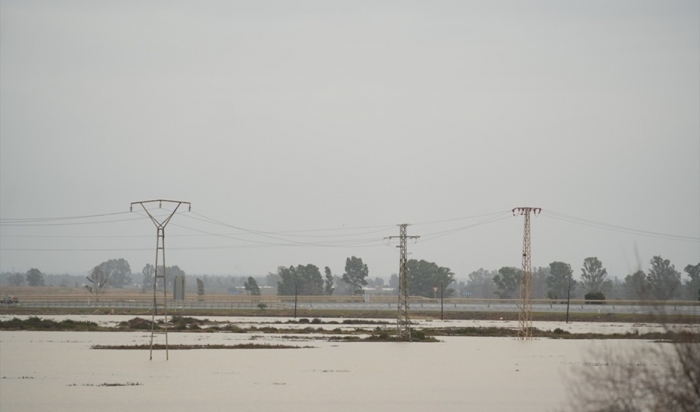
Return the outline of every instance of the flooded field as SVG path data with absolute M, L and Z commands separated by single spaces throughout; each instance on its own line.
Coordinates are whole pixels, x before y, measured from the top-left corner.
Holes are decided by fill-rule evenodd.
M 3 331 L 0 335 L 0 408 L 3 412 L 26 411 L 69 411 L 73 412 L 141 410 L 160 411 L 226 410 L 263 411 L 424 411 L 549 411 L 561 407 L 566 396 L 563 377 L 579 364 L 586 350 L 603 343 L 579 340 L 556 340 L 540 339 L 524 342 L 509 338 L 440 337 L 440 343 L 330 342 L 319 336 L 216 333 L 169 333 L 169 344 L 193 344 L 280 343 L 314 348 L 286 349 L 263 349 L 171 350 L 168 362 L 163 351 L 154 352 L 154 361 L 149 361 L 148 350 L 94 350 L 91 345 L 124 345 L 147 344 L 150 338 L 149 332 L 25 332 Z M 128 319 L 114 316 L 74 317 L 78 320 L 89 320 L 107 324 Z M 623 349 L 648 342 L 613 340 L 604 343 Z M 236 324 L 285 321 L 287 319 L 235 319 Z M 450 326 L 467 321 L 453 321 Z M 549 330 L 561 325 L 549 325 Z M 123 386 L 98 386 L 103 384 Z
M 369 330 L 377 326 L 389 328 L 395 328 L 395 319 L 374 319 L 375 325 L 344 325 L 343 321 L 348 320 L 341 318 L 321 318 L 322 324 L 301 324 L 287 323 L 291 321 L 297 321 L 301 319 L 273 317 L 254 317 L 200 316 L 192 316 L 201 320 L 207 319 L 218 322 L 229 322 L 243 328 L 268 324 L 276 325 L 284 324 L 286 328 L 298 328 L 302 329 L 310 326 L 331 330 L 337 328 L 344 329 L 353 329 L 363 327 Z M 606 334 L 636 332 L 642 333 L 653 332 L 662 332 L 667 325 L 648 323 L 619 323 L 597 322 L 542 322 L 534 321 L 533 327 L 543 330 L 552 330 L 558 328 L 573 333 L 595 333 Z M 495 327 L 517 329 L 518 321 L 500 320 L 487 321 L 483 320 L 456 320 L 412 319 L 417 328 L 464 327 Z M 98 323 L 100 326 L 113 327 L 121 322 L 133 319 L 134 315 L 39 315 L 43 319 L 48 319 L 59 321 L 70 319 L 78 321 L 89 321 Z M 31 315 L 0 315 L 0 321 L 6 321 L 13 318 L 26 319 Z M 693 328 L 697 329 L 698 325 L 676 325 L 679 329 Z M 150 321 L 152 315 L 144 315 L 141 317 Z

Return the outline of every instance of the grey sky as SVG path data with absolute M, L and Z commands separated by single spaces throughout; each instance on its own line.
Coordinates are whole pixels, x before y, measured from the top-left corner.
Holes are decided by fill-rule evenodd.
M 263 275 L 281 266 L 311 263 L 342 273 L 346 256 L 363 257 L 372 277 L 398 272 L 398 253 L 380 240 L 398 233 L 397 223 L 414 223 L 408 233 L 424 236 L 409 248 L 412 257 L 450 267 L 460 278 L 481 267 L 520 266 L 523 217 L 511 217 L 434 238 L 437 234 L 475 224 L 493 216 L 425 223 L 506 211 L 516 206 L 538 206 L 548 211 L 639 230 L 700 238 L 700 3 L 696 1 L 443 2 L 213 1 L 184 2 L 0 1 L 0 13 L 0 271 L 36 268 L 49 273 L 83 273 L 106 259 L 124 257 L 137 272 L 155 256 L 155 229 L 148 220 L 57 226 L 12 226 L 14 218 L 78 216 L 128 211 L 129 202 L 168 197 L 192 202 L 194 213 L 175 216 L 167 231 L 168 261 L 189 273 Z M 599 256 L 611 275 L 622 277 L 659 254 L 679 268 L 700 262 L 700 241 L 663 239 L 573 224 L 544 214 L 533 220 L 533 265 L 544 266 L 557 259 L 571 264 L 578 274 L 586 256 Z M 261 236 L 203 222 L 202 216 L 254 231 L 334 230 Z M 75 223 L 140 218 L 135 214 L 48 223 Z M 234 235 L 238 240 L 202 233 Z

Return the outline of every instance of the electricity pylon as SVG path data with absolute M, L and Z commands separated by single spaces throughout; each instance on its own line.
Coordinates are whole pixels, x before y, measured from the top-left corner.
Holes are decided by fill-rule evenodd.
M 191 211 L 191 205 L 189 202 L 158 199 L 154 200 L 135 202 L 131 203 L 130 210 L 133 211 L 133 205 L 140 205 L 155 225 L 157 229 L 157 242 L 153 284 L 153 297 L 152 318 L 150 348 L 150 360 L 152 360 L 153 344 L 155 331 L 156 317 L 158 313 L 158 307 L 162 307 L 162 311 L 164 318 L 164 328 L 166 356 L 166 360 L 170 359 L 168 353 L 167 304 L 167 292 L 165 254 L 165 228 L 182 203 L 188 205 L 189 211 Z M 158 209 L 162 208 L 162 203 L 169 203 L 176 204 L 174 208 L 166 218 L 160 221 L 155 217 L 151 213 L 145 206 L 150 203 L 158 203 Z M 163 298 L 162 303 L 158 303 L 157 298 L 157 284 L 159 279 L 162 279 L 163 287 Z M 159 255 L 162 260 L 162 265 L 159 265 Z
M 537 216 L 541 212 L 541 208 L 525 207 L 517 207 L 512 210 L 513 215 L 524 215 L 525 217 L 523 242 L 522 269 L 520 291 L 520 307 L 519 318 L 518 339 L 523 340 L 528 340 L 532 339 L 532 315 L 531 292 L 531 253 L 530 230 L 530 214 Z
M 406 236 L 406 229 L 409 224 L 400 224 L 400 237 L 399 235 L 400 243 L 397 247 L 400 248 L 400 260 L 399 281 L 398 302 L 397 325 L 397 337 L 402 340 L 406 340 L 411 341 L 411 333 L 409 309 L 409 296 L 408 279 L 407 256 L 407 239 L 418 239 L 420 236 Z M 386 239 L 396 238 L 396 236 L 391 236 Z

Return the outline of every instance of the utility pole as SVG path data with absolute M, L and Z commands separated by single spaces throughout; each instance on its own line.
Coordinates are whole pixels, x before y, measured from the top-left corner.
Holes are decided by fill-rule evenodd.
M 411 333 L 409 309 L 408 269 L 407 266 L 407 239 L 418 239 L 420 236 L 406 236 L 406 229 L 409 224 L 400 224 L 400 237 L 399 235 L 400 243 L 397 247 L 400 248 L 400 260 L 399 281 L 398 302 L 397 325 L 397 337 L 401 340 L 406 340 L 411 341 Z M 396 236 L 390 236 L 385 239 L 396 238 Z
M 517 207 L 512 210 L 514 216 L 519 215 L 525 215 L 522 261 L 522 269 L 520 293 L 520 307 L 519 318 L 518 339 L 523 340 L 532 340 L 532 315 L 531 292 L 531 253 L 530 230 L 530 215 L 533 214 L 536 216 L 540 214 L 542 208 L 524 207 Z
M 440 288 L 441 296 L 441 320 L 444 321 L 444 285 L 441 284 L 441 290 Z
M 566 320 L 566 324 L 568 324 L 569 320 L 569 316 L 570 298 L 570 292 L 571 280 L 570 278 L 568 283 L 567 290 L 567 303 Z
M 163 307 L 162 311 L 164 318 L 164 328 L 166 356 L 166 360 L 169 360 L 168 348 L 167 321 L 168 323 L 167 310 L 167 292 L 165 254 L 165 228 L 169 222 L 181 205 L 186 204 L 191 212 L 191 206 L 190 202 L 158 199 L 131 203 L 130 210 L 133 212 L 134 205 L 140 205 L 155 225 L 157 229 L 157 242 L 153 284 L 153 295 L 152 320 L 150 346 L 150 360 L 152 360 L 153 344 L 155 331 L 156 317 L 158 313 L 158 307 Z M 152 214 L 146 206 L 146 204 L 158 203 L 158 209 L 162 209 L 163 203 L 175 204 L 174 208 L 165 219 L 160 220 Z M 159 279 L 162 279 L 163 287 L 163 298 L 161 303 L 158 302 L 157 295 L 157 284 Z M 161 258 L 163 264 L 159 265 L 159 257 Z
M 298 284 L 295 278 L 295 290 L 294 309 L 294 317 L 296 320 L 297 316 L 297 308 L 298 290 Z

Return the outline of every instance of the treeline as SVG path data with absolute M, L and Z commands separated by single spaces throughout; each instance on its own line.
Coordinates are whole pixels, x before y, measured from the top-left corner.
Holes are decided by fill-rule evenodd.
M 570 264 L 557 261 L 553 262 L 547 267 L 536 267 L 532 269 L 531 280 L 531 298 L 536 299 L 566 299 L 568 293 L 574 298 L 596 299 L 663 300 L 700 300 L 700 264 L 685 266 L 684 271 L 689 279 L 683 281 L 681 274 L 670 261 L 656 255 L 651 260 L 648 273 L 641 270 L 627 276 L 621 280 L 616 277 L 609 277 L 603 263 L 596 257 L 585 258 L 577 278 Z M 457 286 L 460 295 L 467 297 L 482 298 L 519 298 L 521 268 L 503 267 L 497 271 L 490 271 L 482 269 L 470 273 L 466 282 L 459 282 Z
M 585 258 L 577 277 L 569 263 L 554 261 L 548 267 L 533 267 L 531 277 L 531 298 L 536 299 L 565 299 L 569 293 L 572 298 L 601 299 L 613 299 L 700 300 L 700 264 L 685 266 L 684 271 L 689 279 L 683 280 L 681 274 L 669 260 L 656 256 L 651 259 L 648 273 L 640 270 L 621 279 L 608 276 L 607 270 L 597 257 Z M 324 267 L 323 272 L 314 264 L 281 267 L 264 277 L 195 275 L 187 282 L 186 288 L 201 295 L 208 292 L 245 293 L 256 295 L 263 293 L 275 293 L 281 295 L 359 295 L 372 288 L 374 293 L 397 294 L 399 279 L 398 274 L 391 274 L 387 284 L 382 277 L 369 277 L 369 267 L 360 258 L 353 256 L 346 258 L 344 272 L 340 275 L 333 274 L 329 267 Z M 409 294 L 413 296 L 439 297 L 441 292 L 444 297 L 499 298 L 518 298 L 522 274 L 520 268 L 503 267 L 496 271 L 480 269 L 469 274 L 466 281 L 456 281 L 454 273 L 448 268 L 429 261 L 412 259 L 407 262 Z M 87 276 L 45 274 L 35 267 L 25 273 L 11 272 L 0 273 L 0 284 L 18 286 L 43 286 L 84 287 L 92 292 L 110 288 L 134 288 L 146 292 L 153 289 L 154 265 L 146 264 L 140 272 L 133 273 L 128 262 L 120 258 L 102 262 L 87 272 Z M 173 288 L 173 281 L 176 275 L 186 275 L 184 270 L 176 265 L 165 267 L 165 279 L 169 289 Z
M 366 289 L 382 289 L 386 286 L 383 278 L 377 277 L 373 280 L 369 276 L 369 268 L 360 258 L 353 256 L 346 259 L 344 272 L 341 276 L 333 275 L 330 267 L 325 267 L 323 276 L 316 265 L 311 264 L 283 267 L 279 267 L 277 272 L 268 274 L 266 281 L 268 285 L 276 283 L 278 295 L 362 295 Z M 454 274 L 449 268 L 440 266 L 433 262 L 412 259 L 407 262 L 409 294 L 414 296 L 435 297 L 442 293 L 444 297 L 449 297 L 455 294 L 456 290 L 449 285 L 454 285 Z M 398 275 L 392 274 L 389 280 L 387 293 L 396 295 L 398 288 Z
M 15 286 L 47 286 L 70 287 L 84 287 L 90 290 L 97 289 L 115 288 L 119 289 L 128 288 L 149 288 L 153 286 L 154 265 L 147 264 L 140 273 L 133 273 L 130 264 L 123 258 L 106 260 L 89 270 L 86 276 L 63 274 L 45 274 L 35 267 L 25 273 L 17 272 L 6 272 L 0 273 L 0 284 Z M 170 286 L 176 275 L 186 275 L 178 266 L 168 266 L 166 270 L 166 280 Z

